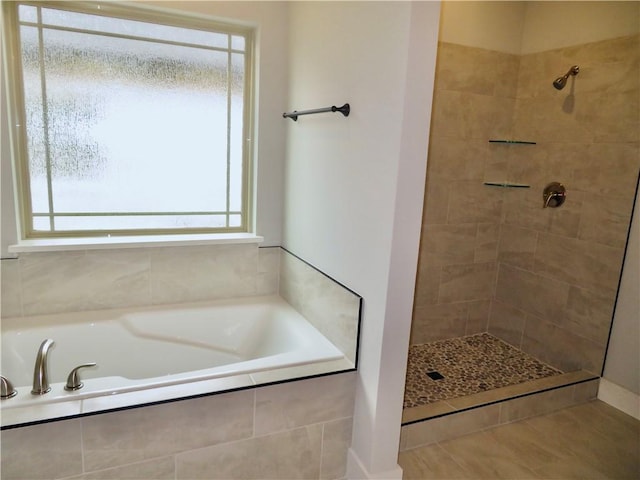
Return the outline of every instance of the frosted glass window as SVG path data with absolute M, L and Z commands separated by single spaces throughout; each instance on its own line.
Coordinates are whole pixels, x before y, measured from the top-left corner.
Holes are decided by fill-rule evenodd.
M 65 11 L 50 7 L 20 5 L 17 9 L 24 108 L 26 158 L 21 159 L 29 176 L 22 184 L 28 236 L 82 235 L 185 232 L 247 231 L 248 154 L 244 139 L 249 137 L 248 69 L 251 63 L 246 48 L 251 39 L 250 30 L 239 35 L 237 27 L 207 31 L 199 23 L 197 28 L 160 24 L 123 18 L 119 10 L 118 18 L 79 11 L 66 11 L 75 4 L 65 3 Z
M 229 35 L 224 33 L 213 32 L 133 21 L 122 21 L 121 19 L 46 8 L 42 8 L 42 15 L 43 23 L 47 25 L 78 29 L 100 33 L 108 33 L 147 38 L 205 46 L 227 48 Z

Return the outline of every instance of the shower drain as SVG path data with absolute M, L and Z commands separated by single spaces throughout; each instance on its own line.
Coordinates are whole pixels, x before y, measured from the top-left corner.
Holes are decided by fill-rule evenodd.
M 433 380 L 440 380 L 444 379 L 444 376 L 438 372 L 436 371 L 430 371 L 432 372 L 427 372 L 426 375 Z

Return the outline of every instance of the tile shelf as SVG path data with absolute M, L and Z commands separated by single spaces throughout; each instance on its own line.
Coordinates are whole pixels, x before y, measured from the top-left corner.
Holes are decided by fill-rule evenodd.
M 493 187 L 508 188 L 530 188 L 530 185 L 526 184 L 513 183 L 507 182 L 484 182 L 484 185 Z
M 484 185 L 493 187 L 508 188 L 530 188 L 530 185 L 526 184 L 515 183 L 507 182 L 484 182 Z M 527 141 L 514 140 L 502 139 L 489 139 L 489 143 L 495 143 L 513 145 L 535 145 L 537 142 Z
M 527 141 L 511 140 L 491 139 L 490 138 L 489 143 L 514 144 L 531 145 L 534 145 L 538 142 Z

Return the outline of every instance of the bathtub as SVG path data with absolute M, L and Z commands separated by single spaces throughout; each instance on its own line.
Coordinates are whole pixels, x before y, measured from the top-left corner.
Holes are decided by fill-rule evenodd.
M 17 389 L 18 396 L 0 401 L 3 426 L 59 417 L 65 417 L 127 406 L 258 385 L 279 378 L 268 376 L 268 372 L 290 370 L 295 367 L 312 367 L 308 373 L 323 372 L 322 365 L 344 370 L 351 365 L 339 350 L 283 299 L 278 296 L 262 296 L 200 303 L 72 313 L 5 319 L 2 326 L 2 375 L 9 379 Z M 56 342 L 49 352 L 48 367 L 51 391 L 43 395 L 31 395 L 35 359 L 40 343 L 48 337 Z M 75 391 L 66 391 L 64 387 L 68 375 L 75 366 L 95 361 L 96 366 L 79 370 L 83 388 Z

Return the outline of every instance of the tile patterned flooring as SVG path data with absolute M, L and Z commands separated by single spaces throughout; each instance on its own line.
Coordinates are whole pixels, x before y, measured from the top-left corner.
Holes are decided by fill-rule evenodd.
M 633 418 L 598 400 L 460 437 L 403 452 L 399 456 L 399 462 L 404 472 L 403 480 L 454 479 L 489 479 L 493 480 L 510 479 L 566 479 L 570 480 L 603 479 L 619 480 L 640 478 L 640 421 Z
M 518 384 L 530 381 L 562 374 L 562 372 L 551 367 L 487 333 L 410 346 L 405 392 L 404 407 L 411 408 Z M 427 376 L 427 372 L 438 372 L 445 378 L 433 379 Z

